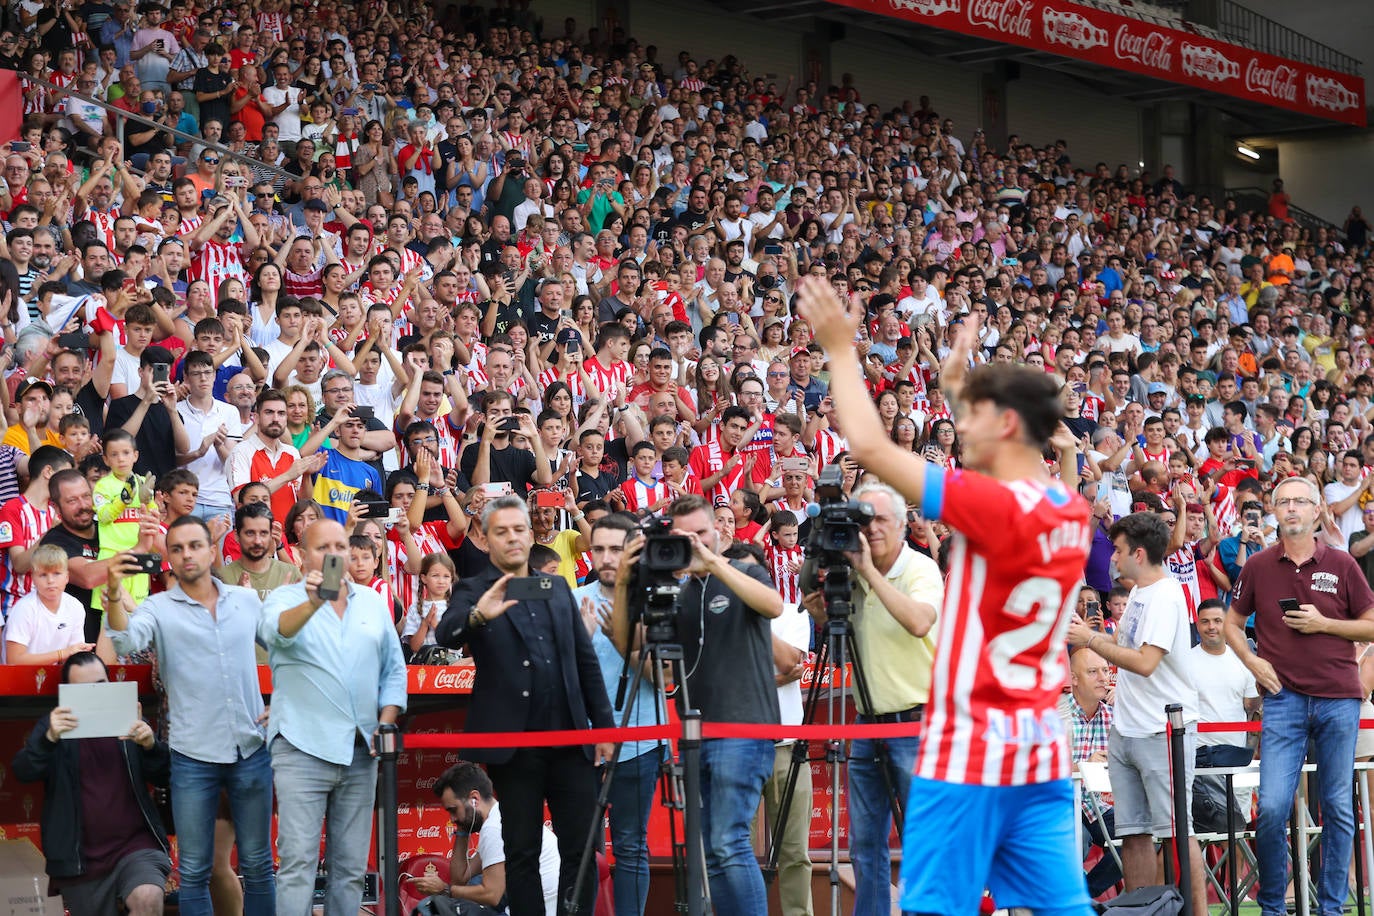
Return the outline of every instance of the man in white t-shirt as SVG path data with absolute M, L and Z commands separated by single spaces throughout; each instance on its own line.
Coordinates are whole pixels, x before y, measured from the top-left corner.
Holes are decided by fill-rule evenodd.
M 1069 644 L 1091 648 L 1119 670 L 1108 750 L 1108 765 L 1114 800 L 1116 836 L 1122 840 L 1121 855 L 1127 890 L 1156 884 L 1156 838 L 1170 845 L 1174 835 L 1173 798 L 1165 706 L 1176 703 L 1183 705 L 1186 809 L 1190 812 L 1199 703 L 1189 664 L 1191 641 L 1186 599 L 1181 585 L 1163 565 L 1172 532 L 1159 515 L 1151 512 L 1137 512 L 1118 520 L 1109 531 L 1114 545 L 1113 561 L 1122 579 L 1135 583 L 1114 637 L 1091 630 L 1078 616 L 1069 629 Z M 1207 915 L 1207 890 L 1201 852 L 1187 824 L 1194 913 L 1199 916 Z
M 412 886 L 421 893 L 473 901 L 482 907 L 482 913 L 496 914 L 506 893 L 505 852 L 501 829 L 500 811 L 489 777 L 476 763 L 461 761 L 444 772 L 435 784 L 435 790 L 456 829 L 448 882 L 434 874 L 411 878 Z M 539 866 L 546 916 L 556 916 L 560 860 L 556 838 L 546 824 L 543 829 Z M 479 834 L 476 854 L 468 856 L 469 837 L 474 833 Z
M 1218 599 L 1210 599 L 1201 603 L 1197 610 L 1197 622 L 1200 644 L 1189 649 L 1189 658 L 1193 679 L 1199 698 L 1199 722 L 1240 722 L 1254 718 L 1262 706 L 1255 679 L 1236 654 L 1226 645 L 1224 629 L 1225 609 Z M 1245 732 L 1207 732 L 1198 735 L 1198 744 L 1202 746 L 1244 746 Z

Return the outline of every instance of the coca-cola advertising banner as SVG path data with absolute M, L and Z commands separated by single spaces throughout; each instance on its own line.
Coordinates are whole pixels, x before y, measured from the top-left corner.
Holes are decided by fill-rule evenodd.
M 999 42 L 1003 42 L 1212 91 L 1313 116 L 1360 126 L 1367 124 L 1363 78 L 1277 57 L 1223 41 L 1060 0 L 829 0 L 837 4 Z

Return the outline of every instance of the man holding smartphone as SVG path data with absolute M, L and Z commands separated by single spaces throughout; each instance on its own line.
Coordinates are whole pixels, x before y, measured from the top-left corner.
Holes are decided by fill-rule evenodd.
M 562 578 L 532 572 L 528 566 L 534 531 L 524 498 L 512 495 L 488 501 L 481 519 L 493 568 L 457 584 L 436 634 L 439 644 L 452 648 L 467 646 L 478 672 L 466 727 L 469 732 L 542 731 L 613 727 L 615 723 L 598 659 L 570 588 Z M 539 874 L 540 839 L 547 800 L 561 859 L 558 900 L 569 899 L 587 835 L 596 816 L 597 767 L 611 761 L 615 750 L 611 744 L 588 746 L 468 750 L 463 757 L 486 766 L 502 805 L 511 916 L 536 916 L 545 912 Z M 533 579 L 542 599 L 510 601 L 507 587 Z M 590 911 L 596 895 L 595 881 L 585 881 L 579 901 L 583 912 Z
M 1315 536 L 1323 501 L 1315 482 L 1294 476 L 1281 481 L 1271 494 L 1279 529 L 1279 542 L 1248 559 L 1235 586 L 1225 625 L 1226 642 L 1254 676 L 1263 699 L 1257 852 L 1260 881 L 1259 902 L 1263 916 L 1283 916 L 1289 861 L 1287 821 L 1309 746 L 1315 749 L 1317 796 L 1322 808 L 1321 863 L 1317 886 L 1317 914 L 1339 914 L 1346 901 L 1355 819 L 1350 783 L 1353 768 L 1361 698 L 1365 695 L 1352 642 L 1374 642 L 1374 593 L 1355 559 Z M 1246 638 L 1245 626 L 1252 614 L 1260 651 L 1257 655 Z
M 311 910 L 318 864 L 321 826 L 327 809 L 326 845 L 330 871 L 325 890 L 325 910 L 332 913 L 356 913 L 361 903 L 377 777 L 377 762 L 372 746 L 381 724 L 393 724 L 408 702 L 405 665 L 388 606 L 377 592 L 345 581 L 342 574 L 349 552 L 348 536 L 340 522 L 326 519 L 308 527 L 301 544 L 305 580 L 274 590 L 263 607 L 256 634 L 268 650 L 273 679 L 273 711 L 267 735 L 278 796 L 278 911 L 301 914 Z
M 220 582 L 212 575 L 216 545 L 204 520 L 186 515 L 169 525 L 165 543 L 175 583 L 170 590 L 148 597 L 137 608 L 122 583 L 140 570 L 136 554 L 120 553 L 108 561 L 103 600 L 111 638 L 122 655 L 155 646 L 169 703 L 172 802 L 177 831 L 181 878 L 180 910 L 190 916 L 209 916 L 216 814 L 222 790 L 228 793 L 244 886 L 245 912 L 275 914 L 275 884 L 270 836 L 271 814 L 271 764 L 262 729 L 264 709 L 258 680 L 255 639 L 262 604 L 254 591 Z

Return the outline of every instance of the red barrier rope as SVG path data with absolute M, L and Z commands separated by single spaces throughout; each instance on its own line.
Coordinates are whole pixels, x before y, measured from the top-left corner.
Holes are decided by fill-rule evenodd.
M 538 746 L 562 746 L 649 740 L 675 740 L 682 732 L 677 724 L 637 727 L 508 733 L 406 733 L 404 743 L 408 749 L 507 748 Z M 840 739 L 914 737 L 920 734 L 920 722 L 839 726 L 825 725 L 774 726 L 744 723 L 702 723 L 703 737 L 707 739 L 731 738 L 768 740 L 797 739 L 817 740 Z
M 677 724 L 635 727 L 511 733 L 406 733 L 403 742 L 408 749 L 507 748 L 546 746 L 564 746 L 635 741 L 674 740 L 681 736 Z M 748 723 L 708 723 L 702 725 L 703 739 L 729 738 L 765 740 L 801 739 L 814 741 L 912 737 L 919 737 L 921 730 L 920 722 L 866 724 L 777 726 Z M 1198 732 L 1260 732 L 1261 722 L 1198 723 Z M 1360 720 L 1360 728 L 1374 728 L 1374 719 Z

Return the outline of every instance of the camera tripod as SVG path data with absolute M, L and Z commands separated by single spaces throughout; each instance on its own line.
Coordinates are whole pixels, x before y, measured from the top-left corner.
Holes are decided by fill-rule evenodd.
M 848 565 L 837 564 L 826 567 L 822 593 L 827 613 L 822 642 L 818 651 L 811 684 L 804 705 L 803 722 L 813 725 L 822 690 L 823 672 L 830 666 L 836 671 L 825 686 L 828 725 L 845 724 L 843 678 L 846 662 L 850 665 L 861 708 L 873 709 L 867 681 L 857 648 L 853 643 L 852 602 L 853 571 Z M 825 760 L 829 766 L 833 798 L 830 814 L 830 913 L 840 913 L 839 844 L 839 794 L 841 790 L 841 771 L 847 778 L 849 761 L 843 740 L 831 739 L 826 742 Z M 763 868 L 765 882 L 771 882 L 778 874 L 778 859 L 801 766 L 809 765 L 810 742 L 799 738 L 793 745 L 791 760 L 779 807 L 779 816 L 770 836 L 769 858 Z M 875 755 L 887 792 L 894 823 L 900 836 L 902 829 L 902 805 L 888 770 L 886 744 L 880 739 L 874 742 Z
M 668 811 L 675 887 L 675 911 L 690 916 L 708 916 L 711 907 L 701 823 L 700 760 L 701 746 L 701 712 L 691 705 L 688 692 L 683 650 L 680 644 L 655 640 L 652 627 L 643 647 L 640 662 L 651 670 L 656 722 L 659 715 L 658 696 L 666 696 L 664 665 L 671 666 L 677 707 L 682 729 L 679 741 L 680 759 L 675 762 L 670 754 L 662 758 L 660 800 Z M 591 865 L 595 860 L 594 849 L 604 836 L 604 820 L 612 785 L 623 744 L 617 743 L 613 757 L 607 764 L 597 801 L 597 812 L 585 844 L 570 898 L 565 903 L 569 914 L 580 913 L 579 898 Z M 640 696 L 640 671 L 630 672 L 631 652 L 627 652 L 621 670 L 615 705 L 624 705 L 620 723 L 622 729 L 627 727 Z M 635 679 L 636 686 L 629 703 L 625 703 L 625 691 L 630 677 Z M 683 812 L 683 837 L 678 839 L 676 811 Z

